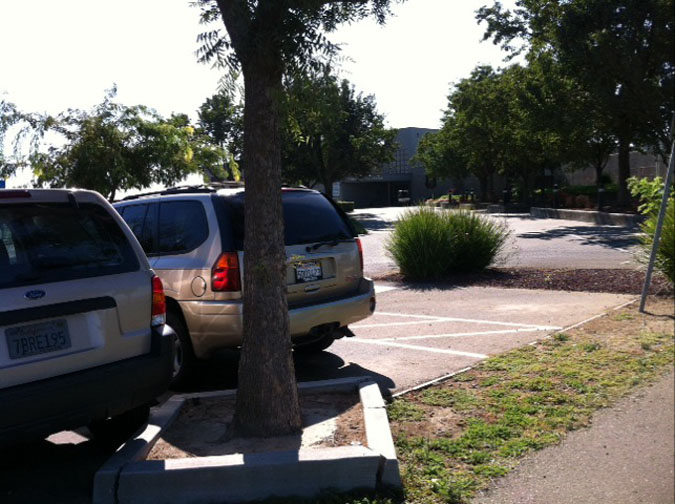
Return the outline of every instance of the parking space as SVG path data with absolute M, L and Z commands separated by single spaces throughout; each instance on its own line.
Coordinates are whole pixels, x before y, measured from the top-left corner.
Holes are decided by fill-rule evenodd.
M 547 335 L 630 301 L 633 297 L 624 295 L 470 287 L 439 289 L 379 289 L 377 310 L 374 316 L 350 327 L 357 337 L 337 341 L 328 351 L 341 361 L 343 371 L 356 364 L 359 374 L 371 374 L 380 381 L 381 386 L 393 394 L 460 370 L 488 357 L 541 339 Z M 307 362 L 299 361 L 297 366 L 302 367 Z M 319 369 L 314 366 L 314 373 L 320 373 Z

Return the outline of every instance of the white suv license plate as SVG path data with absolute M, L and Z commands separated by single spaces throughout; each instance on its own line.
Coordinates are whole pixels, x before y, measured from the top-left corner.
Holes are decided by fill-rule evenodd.
M 308 262 L 297 264 L 295 268 L 296 277 L 296 281 L 300 283 L 310 282 L 322 279 L 322 268 L 320 262 L 316 261 L 311 261 L 313 262 Z
M 56 351 L 72 347 L 66 320 L 55 320 L 53 321 L 40 323 L 5 329 L 5 334 L 9 350 L 10 359 L 19 359 Z

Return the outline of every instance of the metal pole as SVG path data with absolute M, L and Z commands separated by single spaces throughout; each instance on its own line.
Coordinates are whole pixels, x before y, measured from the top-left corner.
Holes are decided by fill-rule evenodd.
M 662 201 L 654 236 L 653 244 L 642 293 L 639 311 L 644 313 L 645 305 L 650 283 L 656 257 L 658 249 L 669 196 L 673 178 L 673 170 L 675 154 L 675 140 L 672 143 L 668 169 L 666 177 Z M 671 124 L 671 139 L 673 134 L 673 129 Z

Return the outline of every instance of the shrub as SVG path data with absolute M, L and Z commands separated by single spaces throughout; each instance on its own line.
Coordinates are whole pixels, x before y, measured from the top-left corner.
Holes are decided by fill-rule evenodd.
M 416 280 L 427 280 L 442 277 L 450 273 L 479 271 L 490 265 L 503 249 L 510 234 L 506 227 L 487 217 L 470 212 L 458 211 L 437 212 L 433 208 L 419 207 L 406 212 L 397 223 L 386 247 L 405 277 Z
M 627 182 L 632 195 L 639 198 L 641 203 L 638 209 L 642 214 L 646 215 L 647 219 L 641 227 L 645 234 L 642 240 L 643 248 L 647 254 L 651 254 L 660 206 L 662 202 L 664 186 L 664 181 L 659 177 L 652 179 L 631 177 Z M 672 187 L 665 216 L 656 261 L 656 267 L 668 278 L 671 283 L 675 283 L 675 198 L 674 200 Z
M 575 197 L 575 206 L 578 208 L 589 208 L 591 207 L 590 200 L 589 196 L 582 194 L 580 194 Z
M 432 278 L 444 274 L 447 270 L 447 258 L 451 245 L 451 239 L 447 224 L 447 214 L 443 212 L 436 212 L 432 207 L 418 207 L 405 212 L 396 224 L 390 239 L 386 246 L 403 275 L 412 279 L 423 280 Z
M 663 224 L 656 260 L 656 267 L 660 271 L 668 278 L 671 283 L 675 283 L 675 200 L 670 197 Z M 658 217 L 658 212 L 653 212 L 642 225 L 642 229 L 645 234 L 642 240 L 643 247 L 647 253 L 651 253 Z
M 336 201 L 337 204 L 344 212 L 349 213 L 353 211 L 354 211 L 355 205 L 354 201 Z

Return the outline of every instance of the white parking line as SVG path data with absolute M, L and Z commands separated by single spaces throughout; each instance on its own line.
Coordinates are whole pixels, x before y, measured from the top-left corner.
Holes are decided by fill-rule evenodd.
M 374 285 L 376 295 L 377 294 L 381 294 L 388 291 L 397 290 L 401 287 L 389 285 L 376 283 Z
M 350 338 L 348 342 L 352 342 L 377 345 L 401 348 L 412 350 L 424 351 L 426 352 L 447 354 L 470 357 L 480 359 L 484 359 L 488 357 L 488 355 L 469 352 L 466 352 L 448 349 L 442 349 L 406 344 L 400 343 L 396 343 L 390 340 L 374 340 L 354 338 Z
M 410 336 L 387 338 L 380 338 L 380 341 L 390 341 L 413 340 L 435 339 L 459 337 L 474 336 L 518 333 L 527 332 L 547 331 L 550 329 L 542 328 L 521 328 L 519 329 L 512 329 L 489 331 L 468 332 L 462 333 L 451 333 L 427 335 Z
M 396 313 L 388 312 L 376 312 L 376 314 L 395 317 L 412 318 L 423 319 L 418 321 L 365 324 L 357 324 L 352 326 L 352 328 L 364 328 L 387 327 L 411 325 L 425 323 L 459 322 L 476 323 L 490 325 L 495 325 L 526 328 L 541 330 L 560 330 L 562 327 L 554 326 L 546 326 L 530 324 L 485 320 L 434 316 Z

